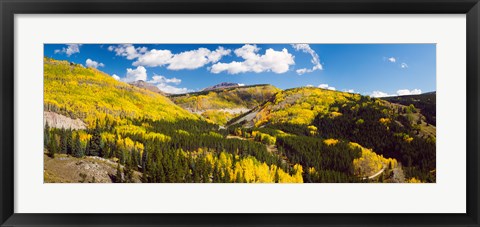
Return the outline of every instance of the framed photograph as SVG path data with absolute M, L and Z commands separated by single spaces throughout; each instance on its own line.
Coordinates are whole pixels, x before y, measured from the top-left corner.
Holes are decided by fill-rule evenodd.
M 480 5 L 477 0 L 365 1 L 215 1 L 209 0 L 163 1 L 102 0 L 85 2 L 41 0 L 33 1 L 1 1 L 1 134 L 0 226 L 277 226 L 369 226 L 479 226 L 478 127 Z

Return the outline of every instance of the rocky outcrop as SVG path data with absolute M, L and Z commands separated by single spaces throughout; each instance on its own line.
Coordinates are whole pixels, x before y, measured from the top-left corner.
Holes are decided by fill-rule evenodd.
M 78 119 L 73 119 L 63 115 L 52 112 L 46 111 L 44 111 L 44 125 L 48 124 L 50 127 L 55 128 L 73 129 L 74 130 L 86 129 L 86 125 L 82 120 Z
M 44 183 L 111 183 L 116 180 L 117 168 L 118 163 L 113 160 L 92 156 L 86 156 L 82 158 L 78 158 L 63 154 L 57 154 L 54 159 L 45 154 L 44 153 Z M 137 171 L 133 171 L 131 182 L 134 183 L 141 183 L 142 174 Z M 125 175 L 121 173 L 122 175 L 122 180 L 125 181 Z M 120 169 L 125 169 L 125 166 L 120 165 Z
M 213 109 L 207 109 L 209 110 L 213 110 L 221 112 L 223 112 L 236 115 L 237 114 L 242 114 L 250 111 L 250 109 L 246 108 L 223 108 L 217 109 L 211 108 Z M 206 110 L 195 110 L 187 108 L 185 108 L 189 111 L 196 114 L 200 114 L 200 115 L 206 111 Z
M 203 91 L 209 91 L 218 89 L 231 88 L 236 87 L 240 87 L 241 85 L 237 83 L 222 82 L 222 83 L 203 89 Z
M 164 95 L 167 95 L 163 92 L 156 86 L 147 82 L 140 80 L 137 81 L 129 83 L 131 85 L 141 88 L 146 89 L 150 91 Z

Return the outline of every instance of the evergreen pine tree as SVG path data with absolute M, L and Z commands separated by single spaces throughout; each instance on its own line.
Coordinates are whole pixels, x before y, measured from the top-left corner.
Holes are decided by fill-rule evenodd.
M 158 174 L 157 181 L 160 183 L 164 183 L 166 179 L 165 176 L 165 174 L 163 166 L 161 162 L 158 162 L 157 169 L 158 173 L 157 176 Z
M 70 155 L 74 154 L 73 153 L 73 146 L 74 148 L 73 140 L 73 136 L 72 129 L 71 131 L 70 129 L 66 131 L 66 153 Z
M 220 181 L 220 176 L 218 168 L 216 161 L 213 168 L 213 178 L 212 182 L 215 183 L 221 182 Z
M 240 172 L 237 172 L 236 176 L 236 180 L 235 183 L 243 183 L 244 181 L 241 176 Z
M 275 176 L 275 180 L 274 178 L 275 183 L 279 183 L 280 181 L 279 172 L 278 174 L 278 169 L 276 169 Z
M 55 139 L 55 134 L 53 134 L 50 136 L 49 147 L 48 145 L 49 156 L 52 158 L 54 158 L 56 153 L 57 153 L 57 146 L 58 148 L 56 137 Z
M 186 161 L 183 168 L 184 168 L 185 183 L 192 183 L 192 176 L 190 172 L 190 169 L 187 162 Z
M 85 150 L 85 154 L 86 156 L 90 156 L 91 155 L 90 151 L 90 147 L 91 141 L 89 138 L 87 141 L 87 144 Z
M 193 177 L 193 182 L 196 183 L 200 183 L 201 181 L 200 172 L 197 167 L 198 166 L 194 164 L 192 169 Z
M 125 167 L 124 174 L 125 172 L 125 182 L 127 183 L 131 183 L 135 182 L 133 180 L 133 174 L 132 163 L 131 159 L 129 159 Z
M 145 173 L 147 161 L 148 155 L 148 151 L 149 150 L 145 149 L 142 155 L 141 164 L 142 162 L 142 169 L 144 173 Z
M 74 156 L 79 158 L 84 156 L 83 150 L 81 146 L 81 142 L 78 133 L 77 132 L 74 138 L 73 145 L 73 154 Z
M 120 163 L 118 163 L 117 166 L 115 179 L 115 183 L 123 183 L 122 168 L 120 167 Z
M 153 160 L 149 160 L 147 164 L 148 168 L 147 173 L 148 178 L 148 182 L 150 182 L 154 183 L 158 182 L 158 176 L 157 167 L 157 163 L 153 162 Z
M 379 183 L 383 183 L 384 179 L 384 174 L 382 173 L 379 177 L 378 181 Z
M 89 155 L 95 156 L 99 156 L 102 154 L 101 139 L 100 130 L 98 121 L 97 119 L 95 129 L 93 130 L 93 134 L 88 147 L 89 147 Z
M 67 152 L 67 140 L 66 131 L 63 127 L 60 132 L 60 148 L 59 153 L 61 153 L 66 154 Z
M 44 147 L 47 148 L 48 146 L 48 144 L 50 140 L 50 128 L 48 122 L 46 122 L 44 129 Z
M 229 172 L 228 169 L 225 169 L 224 174 L 224 181 L 222 182 L 226 183 L 230 183 L 231 181 L 231 177 Z
M 130 158 L 131 164 L 133 169 L 136 169 L 138 165 L 137 154 L 139 153 L 135 148 L 130 154 L 131 157 Z

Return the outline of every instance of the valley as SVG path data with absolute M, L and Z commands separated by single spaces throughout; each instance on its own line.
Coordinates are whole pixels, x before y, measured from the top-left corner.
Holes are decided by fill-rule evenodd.
M 144 81 L 129 83 L 122 82 L 99 70 L 68 62 L 45 58 L 44 63 L 44 126 L 44 179 L 46 183 L 75 182 L 108 183 L 370 183 L 436 183 L 436 144 L 435 101 L 431 93 L 419 95 L 382 98 L 374 98 L 358 94 L 311 87 L 300 87 L 283 90 L 269 84 L 246 85 L 234 83 L 223 83 L 211 86 L 199 91 L 182 94 L 169 94 Z

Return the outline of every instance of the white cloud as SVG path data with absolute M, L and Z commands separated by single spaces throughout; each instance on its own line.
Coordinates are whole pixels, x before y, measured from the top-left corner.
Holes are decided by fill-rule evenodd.
M 214 51 L 210 53 L 207 57 L 209 60 L 209 62 L 215 63 L 219 61 L 222 57 L 230 54 L 231 52 L 231 50 L 229 49 L 224 49 L 224 47 L 220 46 Z
M 57 49 L 53 52 L 56 54 L 60 53 L 64 53 L 68 56 L 70 57 L 72 54 L 79 53 L 80 51 L 80 46 L 83 44 L 65 44 L 67 45 L 66 49 L 64 46 L 62 49 Z
M 394 96 L 413 95 L 417 95 L 422 93 L 423 92 L 419 89 L 407 90 L 409 89 L 399 89 L 401 90 L 397 90 L 396 94 L 390 94 L 383 92 L 379 91 L 375 91 L 369 96 L 373 97 L 377 97 L 376 98 Z
M 166 84 L 161 83 L 163 84 L 158 84 L 157 87 L 162 91 L 166 93 L 173 94 L 181 94 L 191 92 L 193 92 L 194 91 L 186 88 L 180 88 L 176 87 Z
M 171 94 L 178 94 L 190 92 L 194 91 L 186 88 L 181 88 L 170 85 L 170 84 L 174 84 L 176 85 L 180 84 L 182 80 L 174 77 L 172 78 L 168 78 L 164 76 L 155 74 L 152 78 L 153 79 L 147 82 L 154 84 L 163 92 Z
M 145 47 L 140 47 L 136 48 L 130 44 L 122 44 L 124 45 L 112 46 L 107 47 L 109 51 L 114 51 L 117 56 L 123 56 L 130 60 L 137 60 L 131 65 L 135 66 L 156 67 L 167 65 L 167 68 L 171 70 L 196 69 L 210 63 L 217 63 L 222 57 L 230 54 L 231 50 L 220 46 L 216 50 L 212 51 L 206 48 L 201 48 L 194 50 L 187 51 L 176 54 L 174 54 L 169 50 L 159 50 L 155 49 L 149 50 Z
M 146 47 L 142 47 L 136 48 L 131 44 L 120 44 L 122 45 L 114 46 L 109 46 L 108 49 L 109 51 L 113 51 L 115 52 L 117 56 L 121 56 L 125 57 L 129 60 L 133 60 L 133 59 L 137 58 L 147 51 L 147 49 Z
M 145 81 L 147 80 L 147 75 L 146 70 L 143 66 L 139 66 L 135 69 L 128 68 L 127 71 L 126 77 L 123 80 L 123 81 L 128 82 L 132 82 L 140 80 Z
M 231 50 L 227 49 L 227 50 L 222 47 L 218 47 L 216 51 L 211 51 L 206 48 L 200 48 L 196 50 L 187 51 L 175 55 L 170 59 L 168 60 L 168 64 L 169 64 L 167 68 L 171 70 L 192 69 L 196 69 L 204 66 L 209 63 L 215 63 L 219 61 L 223 56 L 230 54 Z
M 233 61 L 229 63 L 217 63 L 213 65 L 209 70 L 213 73 L 220 73 L 226 71 L 230 74 L 235 74 L 249 72 L 253 72 L 258 73 L 271 71 L 278 74 L 287 72 L 289 70 L 289 66 L 295 64 L 294 60 L 294 56 L 289 53 L 287 49 L 284 49 L 280 51 L 276 51 L 270 48 L 266 50 L 264 56 L 257 53 L 261 50 L 255 45 L 251 45 L 247 44 L 242 47 L 237 49 L 234 51 L 237 56 L 245 60 L 241 62 Z
M 304 87 L 315 87 L 313 85 L 309 84 Z
M 423 92 L 419 89 L 407 90 L 409 89 L 402 89 L 397 91 L 397 95 L 401 96 L 406 95 L 417 95 L 422 93 Z
M 234 74 L 243 73 L 250 71 L 252 71 L 242 62 L 233 61 L 229 63 L 217 63 L 213 65 L 210 69 L 211 72 L 214 73 L 220 73 L 224 71 L 226 71 L 230 74 Z
M 159 50 L 153 49 L 139 56 L 138 56 L 137 60 L 132 64 L 135 66 L 140 66 L 155 67 L 162 66 L 168 64 L 171 59 L 172 59 L 173 55 L 170 50 Z
M 301 75 L 306 73 L 310 73 L 317 70 L 323 70 L 323 67 L 320 62 L 318 54 L 307 44 L 292 44 L 292 46 L 295 50 L 310 54 L 312 58 L 311 62 L 314 66 L 311 69 L 305 68 L 300 69 L 296 70 L 297 74 Z
M 86 62 L 86 67 L 90 67 L 95 68 L 102 67 L 106 66 L 102 63 L 100 63 L 96 61 L 89 59 L 87 59 Z
M 163 92 L 171 94 L 178 94 L 190 92 L 194 91 L 186 88 L 181 88 L 170 85 L 171 84 L 175 84 L 177 85 L 181 83 L 181 80 L 176 78 L 168 78 L 164 76 L 155 74 L 150 81 L 147 81 L 147 72 L 146 68 L 142 66 L 139 66 L 135 69 L 128 68 L 127 73 L 125 78 L 121 78 L 115 74 L 112 75 L 112 77 L 118 80 L 123 81 L 128 83 L 141 80 L 153 84 L 159 88 Z
M 156 75 L 156 74 L 151 78 L 153 79 L 147 82 L 155 84 L 164 83 L 170 83 L 177 84 L 177 85 L 181 83 L 181 79 L 173 78 L 165 78 L 167 77 L 160 75 Z
M 376 98 L 384 97 L 393 96 L 391 95 L 390 95 L 384 92 L 378 91 L 373 91 L 371 95 L 369 96 Z
M 336 88 L 335 87 L 331 87 L 327 84 L 321 84 L 317 87 L 324 89 L 332 90 L 336 90 Z
M 304 68 L 296 70 L 297 74 L 301 75 L 306 73 L 313 72 L 311 70 L 306 68 Z
M 347 89 L 343 91 L 350 93 L 354 93 L 356 92 L 352 89 Z
M 246 85 L 242 83 L 239 83 L 238 86 L 242 86 L 241 87 Z
M 393 57 L 385 58 L 384 56 L 384 60 L 388 60 L 391 63 L 400 64 L 400 68 L 405 69 L 409 68 L 408 67 L 408 64 L 404 62 L 400 63 L 398 58 Z

